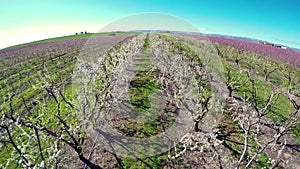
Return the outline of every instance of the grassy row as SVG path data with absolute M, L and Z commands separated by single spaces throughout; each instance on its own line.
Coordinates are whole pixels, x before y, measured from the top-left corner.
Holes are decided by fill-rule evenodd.
M 279 93 L 278 99 L 272 101 L 272 106 L 269 108 L 268 113 L 268 117 L 274 121 L 275 123 L 282 124 L 295 109 L 290 101 L 282 92 L 278 91 Z M 238 77 L 239 81 L 236 85 L 240 86 L 236 91 L 238 94 L 246 99 L 248 98 L 251 102 L 252 96 L 252 85 L 245 71 L 239 71 L 227 64 L 227 69 L 231 69 L 231 76 L 234 77 Z M 252 79 L 254 80 L 256 89 L 256 95 L 255 99 L 257 100 L 257 105 L 259 108 L 263 108 L 266 104 L 267 100 L 269 96 L 274 90 L 270 85 L 253 77 Z M 295 138 L 298 143 L 300 143 L 300 127 L 295 127 L 292 132 Z
M 236 60 L 239 60 L 239 66 L 242 68 L 246 69 L 251 70 L 256 74 L 262 77 L 266 76 L 264 69 L 268 70 L 267 71 L 267 72 L 271 72 L 268 79 L 271 83 L 275 84 L 278 86 L 286 88 L 296 92 L 297 93 L 294 94 L 299 95 L 300 83 L 296 83 L 300 80 L 300 71 L 299 67 L 297 67 L 281 62 L 272 59 L 266 56 L 262 56 L 252 52 L 242 51 L 236 49 L 230 46 L 223 45 L 217 44 L 216 46 L 222 55 L 227 61 L 232 63 L 236 63 Z M 289 80 L 288 77 L 289 73 L 291 76 L 291 83 L 293 84 L 289 84 Z

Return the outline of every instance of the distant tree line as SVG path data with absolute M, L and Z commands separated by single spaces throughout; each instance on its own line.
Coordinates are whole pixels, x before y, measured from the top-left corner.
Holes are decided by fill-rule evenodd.
M 84 34 L 89 34 L 89 32 L 85 31 L 83 32 L 77 33 L 76 31 L 75 35 Z

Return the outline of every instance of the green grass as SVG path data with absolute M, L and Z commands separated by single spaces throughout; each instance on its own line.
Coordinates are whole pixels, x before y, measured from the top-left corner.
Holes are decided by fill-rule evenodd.
M 147 33 L 144 43 L 143 47 L 145 48 L 143 49 L 146 49 L 150 47 L 150 44 L 149 33 Z
M 286 119 L 279 118 L 279 116 L 286 117 L 293 111 L 295 110 L 294 108 L 287 97 L 283 95 L 279 90 L 279 97 L 277 101 L 275 103 L 275 98 L 272 105 L 270 109 L 271 115 L 270 117 L 274 119 L 273 120 L 277 122 L 281 122 Z M 239 71 L 232 67 L 228 65 L 227 65 L 230 70 L 231 70 L 231 74 L 233 77 L 237 77 L 239 80 L 237 84 L 238 85 L 240 86 L 236 91 L 239 95 L 245 98 L 252 98 L 252 85 L 245 71 Z M 263 108 L 265 105 L 269 96 L 272 92 L 273 90 L 274 89 L 267 84 L 259 80 L 254 77 L 251 78 L 254 79 L 256 91 L 256 95 L 257 105 L 259 108 Z
M 151 97 L 159 97 L 154 94 L 162 89 L 162 88 L 157 82 L 155 78 L 157 72 L 151 70 L 149 66 L 149 61 L 150 63 L 149 56 L 147 50 L 150 46 L 150 40 L 148 33 L 144 41 L 144 53 L 140 54 L 141 61 L 136 68 L 138 72 L 135 77 L 131 80 L 129 90 L 129 98 L 131 105 L 137 112 L 134 116 L 135 121 L 129 120 L 125 121 L 126 125 L 126 129 L 121 129 L 121 131 L 127 135 L 133 136 L 137 133 L 139 133 L 138 137 L 147 137 L 155 135 L 159 132 L 157 128 L 159 124 L 158 121 L 158 117 L 154 117 L 157 113 L 157 105 L 151 102 Z
M 138 68 L 139 72 L 132 81 L 129 91 L 129 98 L 133 108 L 141 113 L 136 116 L 141 119 L 151 116 L 151 120 L 144 123 L 140 123 L 130 120 L 121 122 L 126 126 L 122 132 L 129 136 L 148 137 L 156 135 L 160 132 L 158 126 L 163 124 L 158 124 L 158 118 L 154 117 L 152 112 L 156 110 L 157 106 L 150 101 L 152 97 L 156 97 L 155 92 L 162 90 L 162 86 L 159 85 L 155 79 L 155 72 L 150 71 L 148 55 L 147 51 L 141 55 L 143 62 Z M 34 101 L 39 102 L 39 106 L 33 110 L 34 113 L 24 118 L 33 122 L 38 122 L 43 124 L 54 130 L 60 131 L 59 122 L 54 115 L 57 113 L 57 106 L 55 102 L 52 98 L 45 100 L 39 100 L 44 97 L 45 93 L 42 88 L 35 88 L 27 83 L 28 80 L 35 80 L 39 75 L 43 74 L 34 67 L 40 62 L 32 58 L 32 62 L 21 64 L 20 71 L 14 72 L 14 69 L 4 72 L 10 75 L 8 78 L 0 81 L 0 85 L 5 87 L 1 89 L 0 96 L 10 93 L 10 85 L 20 86 L 25 86 L 15 98 L 13 105 L 13 109 L 20 109 L 15 113 L 20 113 L 25 110 L 22 106 L 21 96 L 27 100 L 29 105 Z M 115 167 L 132 168 L 163 168 L 168 161 L 166 154 L 163 154 L 142 159 L 138 159 L 126 157 L 121 159 L 122 163 Z M 50 77 L 55 83 L 59 82 L 60 77 L 68 77 L 73 69 L 72 57 L 56 58 L 50 62 L 46 62 Z M 273 103 L 269 111 L 268 117 L 277 123 L 281 123 L 285 121 L 287 117 L 294 109 L 289 100 L 281 93 L 280 93 L 277 101 Z M 251 85 L 246 73 L 229 66 L 234 77 L 240 78 L 239 84 L 245 84 L 236 90 L 239 95 L 246 98 L 251 98 Z M 263 108 L 269 95 L 273 90 L 269 84 L 254 78 L 257 90 L 258 107 Z M 59 101 L 62 102 L 60 109 L 63 117 L 72 128 L 78 124 L 75 112 L 65 103 L 60 98 Z M 106 36 L 112 33 L 100 33 L 98 34 L 92 34 L 74 35 L 49 39 L 29 43 L 10 47 L 10 49 L 37 43 L 43 43 L 66 39 L 79 38 L 86 38 L 92 36 Z M 175 40 L 171 37 L 162 34 L 178 51 L 188 55 L 195 59 L 197 56 L 188 46 Z M 7 147 L 1 149 L 0 154 L 0 163 L 5 165 L 6 159 L 10 158 L 14 148 L 9 144 Z M 268 157 L 264 152 L 258 158 L 254 167 L 269 167 Z M 270 81 L 275 84 L 280 83 L 286 84 L 286 79 L 282 78 L 280 73 L 276 72 L 270 76 Z M 200 98 L 205 100 L 204 96 L 211 95 L 210 87 L 198 78 L 200 86 L 205 86 L 204 95 Z M 63 91 L 66 97 L 72 102 L 72 86 L 66 86 Z M 291 130 L 297 142 L 300 143 L 300 126 Z M 42 147 L 45 148 L 52 146 L 53 139 L 44 138 Z M 224 130 L 239 130 L 235 128 L 238 124 L 232 121 L 228 122 L 230 117 L 225 117 L 229 119 L 225 123 L 233 128 L 227 128 Z M 143 46 L 146 51 L 151 46 L 149 34 L 147 34 Z M 109 72 L 113 68 L 113 64 L 117 61 L 110 57 L 111 60 L 106 60 L 106 64 L 110 65 Z M 16 162 L 19 158 L 17 157 L 8 168 L 21 168 Z M 233 148 L 238 151 L 242 151 L 242 147 L 236 144 L 232 144 Z M 233 139 L 242 140 L 243 134 L 239 132 Z M 168 118 L 168 124 L 164 127 L 171 125 L 174 117 L 169 115 Z M 8 103 L 2 104 L 5 112 L 9 112 Z M 20 73 L 26 73 L 27 71 L 32 73 L 29 76 L 21 77 Z M 14 138 L 18 138 L 20 132 L 17 128 Z M 0 67 L 9 67 L 4 62 L 0 62 Z M 9 79 L 16 79 L 9 85 L 6 85 Z M 255 142 L 249 138 L 249 144 L 255 146 Z M 245 62 L 241 62 L 241 67 L 248 68 Z M 58 65 L 63 65 L 63 69 L 59 70 L 55 68 Z M 258 75 L 263 76 L 262 70 L 256 70 Z M 23 142 L 28 142 L 27 137 L 21 137 Z M 116 35 L 127 34 L 134 34 L 125 32 L 123 33 L 116 33 Z M 289 71 L 289 67 L 284 67 L 283 72 Z M 96 83 L 104 83 L 103 78 Z M 261 61 L 254 58 L 255 64 Z M 269 68 L 273 68 L 275 64 L 271 64 Z M 294 76 L 299 76 L 297 70 Z M 3 99 L 0 103 L 4 102 L 4 98 L 0 98 Z M 39 83 L 38 80 L 33 83 Z M 135 133 L 140 133 L 138 136 Z M 40 161 L 40 159 L 35 160 Z
M 27 113 L 23 120 L 35 123 L 39 123 L 55 131 L 61 130 L 58 126 L 60 123 L 55 116 L 57 113 L 57 105 L 54 99 L 44 99 L 41 101 L 36 101 L 39 103 L 38 107 L 32 110 L 31 114 Z M 67 121 L 69 126 L 75 126 L 77 123 L 77 119 L 74 111 L 60 98 L 59 101 L 61 104 L 61 116 Z M 9 159 L 11 157 L 11 153 L 16 153 L 14 149 L 11 144 L 7 144 L 7 146 L 0 151 L 0 164 L 6 164 L 6 159 Z M 51 137 L 47 137 L 42 133 L 40 133 L 41 145 L 43 149 L 48 149 L 46 148 L 52 147 L 55 140 L 56 139 Z M 14 139 L 15 141 L 19 140 L 24 144 L 28 142 L 28 138 L 19 134 L 24 133 L 15 126 L 9 129 L 14 132 L 12 136 L 19 139 Z M 26 150 L 26 154 L 30 154 L 36 157 L 38 152 L 36 145 L 36 140 L 31 143 L 32 147 Z M 63 92 L 68 99 L 72 102 L 72 89 L 69 85 Z M 9 169 L 23 168 L 15 162 L 17 161 L 11 161 L 7 167 Z M 32 133 L 32 129 L 27 128 L 23 127 L 22 128 L 29 133 Z M 30 95 L 35 94 L 35 91 L 31 91 L 31 93 L 25 92 L 26 95 Z M 36 163 L 41 162 L 40 158 L 34 159 Z M 44 157 L 48 159 L 48 154 L 44 152 Z M 38 100 L 38 95 L 36 95 L 35 99 Z M 17 113 L 24 109 L 21 109 L 16 112 Z M 19 161 L 21 158 L 16 156 Z
M 283 88 L 292 92 L 295 96 L 299 97 L 300 85 L 297 81 L 299 81 L 300 75 L 300 68 L 284 63 L 274 60 L 265 56 L 260 56 L 254 53 L 250 52 L 239 51 L 232 47 L 224 45 L 216 45 L 222 52 L 225 57 L 226 61 L 232 64 L 236 64 L 234 62 L 235 57 L 243 58 L 240 62 L 239 66 L 235 65 L 235 69 L 244 69 L 248 70 L 252 69 L 257 76 L 264 77 L 265 75 L 261 67 L 267 66 L 267 70 L 273 70 L 277 68 L 274 72 L 270 74 L 268 83 L 276 84 L 279 88 Z M 272 119 L 275 123 L 281 123 L 285 121 L 290 113 L 291 113 L 295 110 L 287 97 L 280 93 L 277 102 L 270 108 L 268 117 Z M 258 104 L 261 108 L 265 104 L 266 98 L 271 92 L 273 90 L 270 85 L 255 78 L 255 82 L 257 87 L 257 94 Z M 249 85 L 246 85 L 237 90 L 238 94 L 242 96 L 251 97 L 249 91 Z M 294 127 L 291 131 L 295 138 L 296 142 L 300 144 L 300 127 Z M 289 86 L 289 81 L 288 76 L 291 72 L 291 83 Z M 241 80 L 246 79 L 246 75 L 238 75 L 240 76 L 244 76 Z
M 167 155 L 165 154 L 161 155 L 159 155 L 146 158 L 142 159 L 138 159 L 134 158 L 126 157 L 122 159 L 122 164 L 120 164 L 117 165 L 118 168 L 131 169 L 147 169 L 151 168 L 154 169 L 158 169 L 163 168 L 167 160 Z M 120 165 L 121 165 L 123 166 L 121 167 Z
M 129 96 L 131 103 L 133 106 L 133 107 L 142 112 L 145 111 L 151 107 L 151 104 L 149 100 L 150 94 L 161 88 L 157 83 L 154 78 L 154 74 L 149 70 L 149 71 L 143 71 L 137 74 L 135 78 L 131 82 L 131 86 L 129 92 Z
M 266 75 L 265 74 L 262 69 L 266 66 L 269 72 L 277 68 L 274 72 L 270 74 L 268 79 L 271 83 L 275 84 L 280 87 L 283 87 L 287 89 L 291 89 L 295 91 L 300 88 L 300 84 L 292 85 L 288 85 L 288 80 L 287 76 L 291 71 L 292 83 L 296 83 L 299 79 L 300 71 L 299 67 L 296 67 L 276 60 L 272 60 L 272 59 L 266 56 L 261 56 L 257 54 L 252 52 L 242 51 L 236 49 L 230 46 L 222 45 L 216 45 L 216 47 L 220 50 L 227 62 L 229 62 L 233 64 L 235 64 L 235 58 L 242 58 L 242 59 L 239 63 L 239 67 L 242 68 L 250 70 L 250 69 L 259 76 L 263 77 Z
M 269 158 L 265 152 L 264 152 L 260 154 L 257 159 L 256 162 L 258 165 L 257 167 L 254 167 L 258 169 L 264 168 L 268 168 L 271 167 L 271 163 L 269 159 Z
M 295 109 L 288 98 L 283 94 L 279 91 L 278 99 L 272 101 L 272 106 L 269 108 L 267 116 L 271 119 L 276 123 L 283 123 L 288 117 Z M 236 91 L 239 95 L 245 98 L 252 98 L 251 91 L 251 84 L 245 72 L 240 72 L 237 70 L 233 68 L 228 65 L 231 70 L 232 76 L 239 77 L 240 77 L 240 81 L 239 81 L 238 85 L 242 85 Z M 257 105 L 259 108 L 263 108 L 267 102 L 268 96 L 272 93 L 273 89 L 267 84 L 257 79 L 253 78 L 255 82 L 256 90 L 256 95 Z M 299 143 L 300 143 L 300 127 L 297 127 L 292 129 L 292 133 L 294 136 L 295 140 Z

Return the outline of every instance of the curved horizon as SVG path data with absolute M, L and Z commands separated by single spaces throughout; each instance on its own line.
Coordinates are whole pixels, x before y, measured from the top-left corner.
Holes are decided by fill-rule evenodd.
M 298 12 L 300 9 L 300 2 L 295 0 L 288 1 L 278 0 L 272 1 L 268 0 L 264 1 L 255 0 L 250 2 L 239 0 L 233 2 L 228 0 L 223 1 L 219 0 L 209 1 L 181 1 L 177 0 L 171 1 L 168 0 L 163 2 L 156 0 L 143 2 L 135 0 L 131 1 L 124 1 L 116 0 L 103 2 L 92 0 L 88 0 L 84 2 L 76 1 L 60 1 L 56 0 L 50 1 L 26 1 L 16 0 L 14 1 L 4 1 L 0 3 L 2 8 L 0 12 L 1 25 L 0 28 L 0 49 L 19 44 L 55 37 L 70 35 L 81 31 L 96 32 L 107 25 L 119 19 L 140 13 L 149 12 L 168 14 L 179 17 L 189 22 L 202 32 L 208 34 L 217 34 L 252 38 L 266 41 L 273 43 L 300 49 L 300 22 L 299 24 L 300 16 Z

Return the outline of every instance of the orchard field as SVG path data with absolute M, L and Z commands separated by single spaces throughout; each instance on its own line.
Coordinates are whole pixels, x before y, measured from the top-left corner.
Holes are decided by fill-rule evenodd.
M 300 68 L 300 52 L 289 49 L 283 49 L 256 43 L 236 40 L 198 35 L 163 33 L 129 33 L 110 33 L 79 35 L 46 40 L 17 46 L 0 50 L 0 168 L 126 168 L 196 168 L 288 168 L 295 169 L 300 167 Z M 165 150 L 140 157 L 135 154 L 138 150 L 123 146 L 121 138 L 106 137 L 107 133 L 92 133 L 90 129 L 104 121 L 128 138 L 149 139 L 166 131 L 181 122 L 182 113 L 193 121 L 187 125 L 182 125 L 183 130 L 174 130 L 181 137 Z M 101 145 L 103 141 L 96 140 L 101 134 L 112 147 L 108 150 Z M 114 152 L 115 145 L 125 149 L 131 156 Z M 116 84 L 124 84 L 121 79 L 129 79 L 126 92 Z

